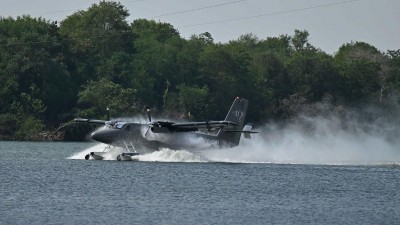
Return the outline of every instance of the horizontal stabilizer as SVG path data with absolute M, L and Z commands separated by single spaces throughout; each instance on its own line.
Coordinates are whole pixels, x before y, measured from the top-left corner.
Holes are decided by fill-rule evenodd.
M 256 131 L 252 131 L 252 126 L 248 125 L 245 125 L 243 129 L 244 130 L 225 130 L 225 132 L 230 133 L 230 132 L 237 133 L 243 133 L 245 138 L 250 139 L 251 139 L 250 133 L 251 134 L 256 133 L 260 133 Z
M 230 133 L 242 133 L 247 134 L 256 133 L 260 133 L 256 131 L 248 131 L 234 130 L 226 130 L 223 132 Z

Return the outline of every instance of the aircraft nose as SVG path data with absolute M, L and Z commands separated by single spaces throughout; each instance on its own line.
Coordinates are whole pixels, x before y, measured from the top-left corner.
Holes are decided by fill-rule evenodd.
M 91 134 L 91 138 L 96 141 L 101 142 L 107 144 L 111 144 L 117 140 L 120 135 L 120 130 L 108 129 L 104 129 L 106 130 L 102 130 L 96 131 Z

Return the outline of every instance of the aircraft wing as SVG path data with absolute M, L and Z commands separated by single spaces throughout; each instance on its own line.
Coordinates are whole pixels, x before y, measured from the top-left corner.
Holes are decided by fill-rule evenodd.
M 216 121 L 194 122 L 176 123 L 164 121 L 157 121 L 150 124 L 152 127 L 152 131 L 157 133 L 172 132 L 186 132 L 203 130 L 208 129 L 208 130 L 216 128 L 230 127 L 234 127 L 239 126 L 235 123 L 230 121 Z
M 107 124 L 105 123 L 109 121 L 104 120 L 91 119 L 77 118 L 73 120 L 76 122 L 81 122 L 90 123 L 103 124 Z
M 177 129 L 186 129 L 195 128 L 199 130 L 204 129 L 218 128 L 229 127 L 234 127 L 239 126 L 235 123 L 230 121 L 207 121 L 203 122 L 196 122 L 178 123 L 172 124 L 173 127 Z

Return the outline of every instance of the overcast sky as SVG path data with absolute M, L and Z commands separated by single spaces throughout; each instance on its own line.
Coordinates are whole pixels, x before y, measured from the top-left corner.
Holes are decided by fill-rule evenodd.
M 180 32 L 181 36 L 187 38 L 191 35 L 206 32 L 210 32 L 216 42 L 227 42 L 238 38 L 241 34 L 253 33 L 261 39 L 278 36 L 282 34 L 293 34 L 295 29 L 308 30 L 310 34 L 310 43 L 326 52 L 331 54 L 335 53 L 342 44 L 354 41 L 364 41 L 383 51 L 400 49 L 400 0 L 281 0 L 136 0 L 122 0 L 121 2 L 129 11 L 131 15 L 128 19 L 129 23 L 138 18 L 154 19 L 158 21 L 171 23 Z M 35 17 L 41 16 L 50 20 L 61 21 L 78 10 L 86 10 L 91 4 L 100 2 L 97 0 L 0 0 L 0 15 L 4 17 L 9 16 L 15 17 L 20 15 L 28 14 Z

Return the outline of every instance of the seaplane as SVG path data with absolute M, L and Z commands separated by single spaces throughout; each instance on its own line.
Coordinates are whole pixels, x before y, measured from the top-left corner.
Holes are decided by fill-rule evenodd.
M 85 156 L 86 160 L 93 159 L 102 160 L 108 149 L 115 147 L 123 148 L 124 152 L 118 154 L 116 158 L 118 161 L 125 160 L 132 160 L 133 157 L 141 154 L 159 150 L 165 148 L 173 150 L 182 150 L 195 151 L 209 149 L 231 148 L 239 145 L 242 134 L 247 138 L 251 138 L 250 134 L 259 132 L 252 131 L 252 126 L 245 124 L 245 119 L 249 102 L 247 99 L 236 97 L 224 120 L 218 121 L 182 122 L 174 122 L 163 120 L 153 122 L 150 111 L 147 107 L 148 122 L 132 122 L 113 120 L 103 120 L 79 118 L 74 119 L 75 122 L 100 124 L 104 127 L 91 133 L 91 139 L 108 145 L 103 152 L 91 152 Z

